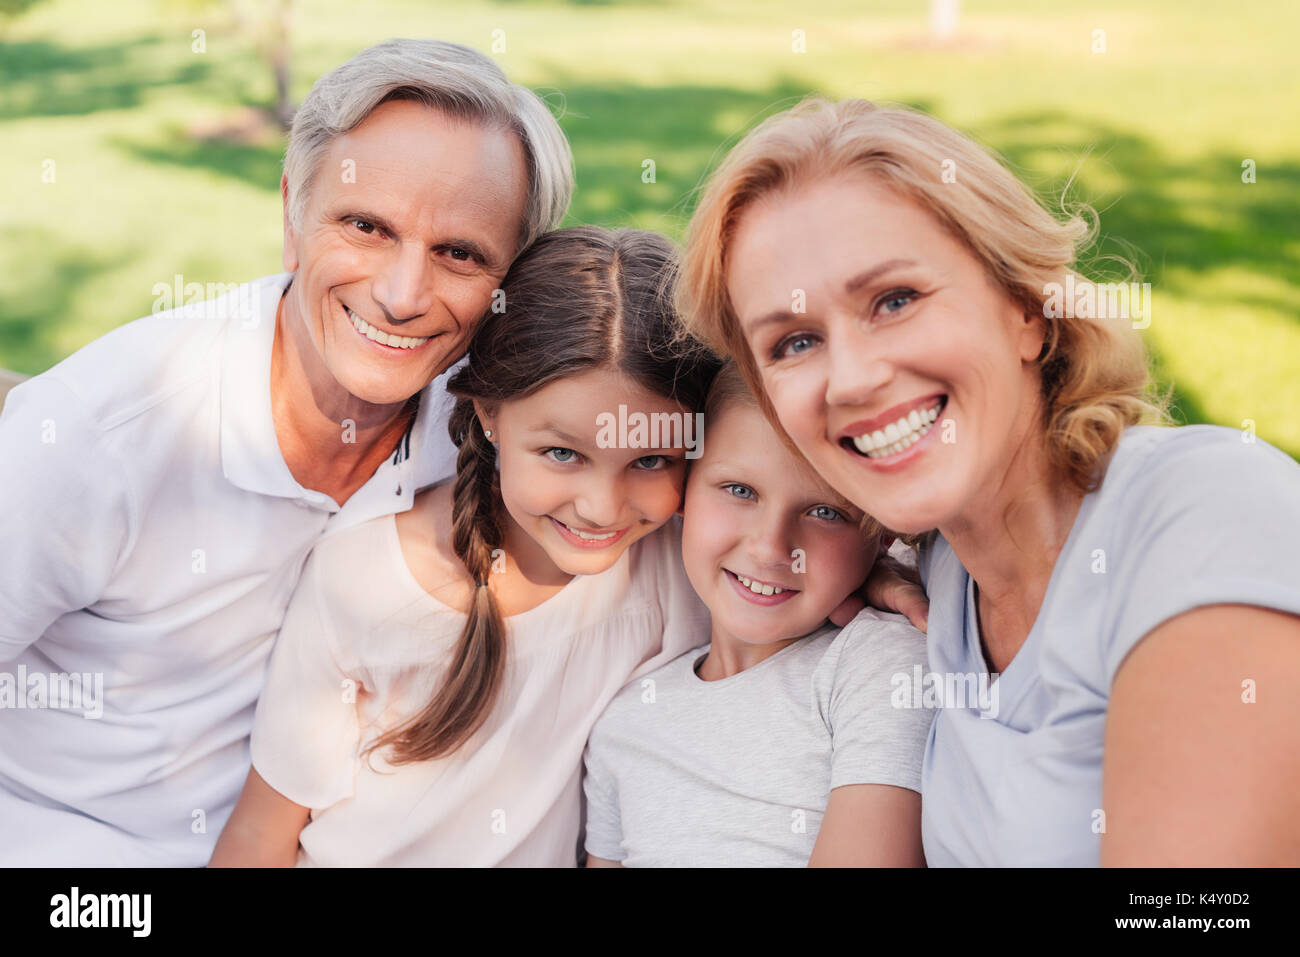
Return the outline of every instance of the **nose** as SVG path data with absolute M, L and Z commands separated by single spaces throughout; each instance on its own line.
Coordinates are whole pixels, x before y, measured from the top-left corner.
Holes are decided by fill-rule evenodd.
M 606 527 L 616 525 L 623 510 L 624 496 L 621 483 L 607 478 L 593 477 L 584 483 L 574 501 L 575 512 L 580 521 L 596 527 Z
M 747 556 L 759 566 L 771 568 L 787 566 L 790 562 L 793 549 L 791 530 L 785 516 L 770 508 L 756 518 L 746 544 Z
M 829 357 L 826 387 L 826 401 L 828 405 L 864 405 L 872 394 L 890 382 L 895 372 L 894 363 L 880 341 L 860 328 L 859 322 L 847 318 L 832 327 L 833 340 L 826 344 Z
M 426 315 L 432 308 L 434 300 L 433 271 L 427 248 L 418 243 L 404 242 L 398 245 L 373 277 L 371 283 L 372 297 L 384 312 L 388 322 L 399 325 Z

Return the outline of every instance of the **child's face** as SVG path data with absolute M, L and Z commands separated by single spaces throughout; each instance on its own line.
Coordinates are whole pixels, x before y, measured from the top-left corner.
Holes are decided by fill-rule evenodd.
M 622 404 L 630 417 L 634 412 L 686 415 L 684 407 L 649 391 L 613 370 L 597 370 L 559 380 L 524 398 L 503 403 L 495 410 L 479 409 L 480 419 L 497 444 L 502 500 L 509 517 L 526 538 L 516 539 L 533 554 L 509 556 L 526 568 L 530 561 L 548 560 L 567 575 L 593 575 L 611 567 L 628 547 L 664 524 L 680 507 L 685 479 L 685 450 L 681 447 L 601 447 L 597 417 L 606 412 L 617 418 Z
M 693 464 L 685 496 L 682 558 L 693 587 L 711 611 L 715 636 L 720 632 L 755 645 L 804 636 L 822 625 L 830 612 L 863 582 L 875 558 L 879 539 L 865 537 L 857 525 L 862 513 L 827 486 L 805 462 L 790 452 L 758 410 L 732 401 L 708 424 L 703 455 Z

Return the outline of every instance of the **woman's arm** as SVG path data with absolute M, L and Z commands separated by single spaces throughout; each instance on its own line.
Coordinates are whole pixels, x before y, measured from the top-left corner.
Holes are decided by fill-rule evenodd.
M 237 803 L 216 844 L 209 867 L 292 867 L 296 864 L 299 835 L 307 822 L 310 811 L 286 798 L 264 781 L 255 769 L 251 769 Z
M 1300 617 L 1253 606 L 1216 605 L 1195 609 L 1164 622 L 1134 647 L 1115 675 L 1108 708 L 1103 767 L 1104 834 L 1100 845 L 1103 866 L 1294 866 L 1300 863 L 1300 642 Z
M 921 838 L 921 795 L 907 788 L 876 784 L 857 784 L 838 787 L 831 791 L 825 813 L 809 863 L 809 867 L 925 867 Z

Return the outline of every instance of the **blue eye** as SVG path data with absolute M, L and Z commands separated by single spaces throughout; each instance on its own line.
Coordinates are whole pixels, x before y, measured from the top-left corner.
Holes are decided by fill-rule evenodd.
M 772 358 L 782 358 L 792 355 L 798 355 L 810 348 L 816 338 L 806 333 L 792 334 L 779 342 L 773 351 Z M 803 343 L 802 349 L 796 347 Z
M 843 514 L 837 510 L 829 506 L 819 505 L 810 510 L 809 514 L 828 521 L 843 520 L 844 518 Z
M 560 447 L 552 447 L 544 450 L 541 454 L 551 457 L 551 460 L 560 464 L 569 464 L 577 460 L 579 456 L 574 450 Z
M 886 309 L 886 312 L 892 314 L 898 312 L 913 300 L 917 295 L 916 291 L 909 288 L 895 290 L 886 295 L 879 303 L 883 306 L 887 306 L 891 303 L 902 303 L 898 308 Z
M 641 457 L 636 460 L 636 466 L 641 470 L 660 470 L 667 467 L 672 462 L 667 456 L 655 454 Z
M 752 489 L 742 484 L 736 483 L 729 483 L 721 487 L 733 496 L 745 500 L 752 500 L 756 498 L 756 495 Z

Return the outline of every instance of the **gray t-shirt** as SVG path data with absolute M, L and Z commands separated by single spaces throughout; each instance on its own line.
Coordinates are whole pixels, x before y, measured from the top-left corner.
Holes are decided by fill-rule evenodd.
M 920 791 L 921 762 L 934 710 L 898 705 L 892 688 L 926 661 L 925 637 L 901 616 L 866 609 L 841 631 L 830 626 L 792 644 L 747 670 L 719 681 L 703 681 L 693 670 L 709 649 L 706 644 L 621 689 L 594 727 L 585 755 L 586 849 L 591 855 L 633 866 L 805 866 L 812 851 L 831 789 L 847 784 L 887 784 Z
M 1056 563 L 1036 619 L 1024 643 L 992 687 L 999 690 L 996 715 L 962 702 L 942 701 L 926 754 L 922 824 L 924 852 L 929 866 L 1098 866 L 1106 814 L 1102 804 L 1103 748 L 1111 686 L 1125 658 L 1155 627 L 1191 609 L 1219 603 L 1246 604 L 1300 615 L 1300 577 L 1296 555 L 1300 534 L 1300 467 L 1280 450 L 1237 430 L 1207 425 L 1170 428 L 1135 426 L 1125 430 L 1099 488 L 1085 497 Z M 928 646 L 932 674 L 986 675 L 975 609 L 974 584 L 947 542 L 935 532 L 927 540 L 919 565 L 931 599 Z M 1242 693 L 1242 679 L 1258 678 L 1261 694 L 1294 694 L 1296 690 L 1265 675 L 1227 674 L 1225 692 Z M 1172 744 L 1179 729 L 1165 729 Z

